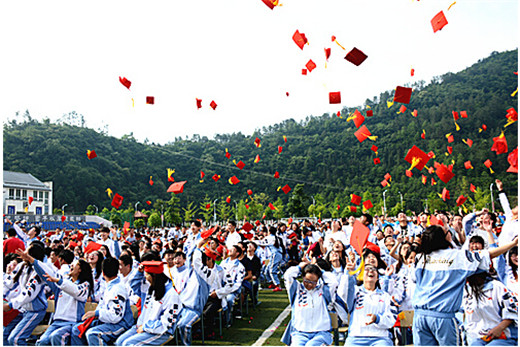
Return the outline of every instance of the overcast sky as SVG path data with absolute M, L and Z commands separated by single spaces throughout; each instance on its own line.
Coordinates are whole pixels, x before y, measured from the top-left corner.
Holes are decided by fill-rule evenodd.
M 86 126 L 97 129 L 107 124 L 109 135 L 119 137 L 132 132 L 137 139 L 165 143 L 179 136 L 198 134 L 210 137 L 218 133 L 242 132 L 248 136 L 256 129 L 292 118 L 300 120 L 309 115 L 319 116 L 327 112 L 335 112 L 343 106 L 355 107 L 387 90 L 420 80 L 430 81 L 433 76 L 460 71 L 494 52 L 518 48 L 518 0 L 459 0 L 448 10 L 453 0 L 383 0 L 379 1 L 327 0 L 281 0 L 282 6 L 271 10 L 260 0 L 116 1 L 19 1 L 2 2 L 0 6 L 0 27 L 3 51 L 0 67 L 0 112 L 4 120 L 28 109 L 33 118 L 55 120 L 73 110 L 85 117 Z M 355 46 L 369 56 L 359 67 L 352 64 L 343 58 Z M 430 20 L 442 9 L 449 23 L 440 32 L 433 33 Z M 310 43 L 302 50 L 292 41 L 296 29 L 305 34 Z M 329 105 L 328 94 L 333 91 L 341 91 L 342 105 Z M 310 58 L 317 64 L 316 69 L 304 76 L 301 71 Z M 130 91 L 120 84 L 119 75 L 132 81 Z M 326 65 L 324 48 L 332 48 L 332 54 Z M 146 105 L 146 96 L 155 96 L 155 105 Z M 197 110 L 195 98 L 202 99 L 202 108 Z M 330 40 L 333 34 L 346 50 Z M 215 111 L 208 106 L 213 99 L 218 105 Z M 410 68 L 415 68 L 415 76 L 410 76 Z

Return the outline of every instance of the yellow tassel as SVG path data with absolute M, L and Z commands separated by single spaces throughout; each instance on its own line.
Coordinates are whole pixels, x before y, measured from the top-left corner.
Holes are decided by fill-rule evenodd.
M 362 258 L 361 262 L 357 269 L 350 271 L 349 270 L 349 275 L 353 275 L 359 272 L 360 272 L 364 265 L 364 259 Z
M 346 50 L 337 40 L 333 41 L 340 47 L 344 50 Z
M 395 103 L 393 101 L 389 102 L 391 101 L 387 101 L 387 108 L 389 108 Z
M 511 95 L 511 97 L 513 97 L 517 94 L 518 90 L 518 86 L 517 88 Z
M 377 136 L 367 136 L 367 138 L 373 141 L 377 141 L 375 140 L 379 137 Z
M 468 213 L 468 210 L 464 204 L 462 206 L 465 213 Z
M 132 107 L 134 107 L 134 99 L 132 97 Z
M 408 171 L 410 171 L 420 163 L 421 159 L 417 157 L 413 157 L 412 160 L 411 166 Z
M 493 174 L 494 174 L 494 170 L 493 172 L 492 168 L 488 168 L 490 169 L 490 173 Z
M 448 8 L 448 10 L 450 10 L 452 6 L 456 4 L 456 1 L 452 3 Z
M 459 131 L 460 129 L 460 127 L 455 121 L 456 131 Z

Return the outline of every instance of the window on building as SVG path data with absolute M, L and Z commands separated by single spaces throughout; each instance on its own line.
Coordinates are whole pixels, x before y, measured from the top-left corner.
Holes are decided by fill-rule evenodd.
M 20 189 L 16 189 L 16 199 L 21 199 L 21 191 Z
M 27 200 L 27 190 L 23 189 L 25 190 L 22 190 L 22 198 L 23 200 Z
M 38 191 L 33 191 L 33 199 L 37 201 L 38 199 Z
M 43 201 L 43 193 L 41 190 L 39 193 L 39 200 L 42 201 Z
M 9 188 L 9 199 L 14 199 L 15 195 L 15 191 L 14 193 L 15 190 L 11 188 L 10 190 Z

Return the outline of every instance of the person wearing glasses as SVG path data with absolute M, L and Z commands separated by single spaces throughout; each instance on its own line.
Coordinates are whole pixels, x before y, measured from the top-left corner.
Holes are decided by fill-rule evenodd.
M 332 340 L 331 329 L 332 329 L 328 306 L 335 299 L 338 283 L 335 276 L 330 272 L 323 272 L 317 265 L 301 262 L 299 265 L 291 267 L 285 272 L 284 277 L 285 285 L 287 289 L 292 311 L 292 315 L 291 320 L 282 338 L 282 342 L 295 346 L 309 346 L 332 345 Z M 302 282 L 296 280 L 301 274 Z
M 355 264 L 349 261 L 346 266 L 345 276 L 343 276 L 338 289 L 338 295 L 346 304 L 347 309 L 350 314 L 349 330 L 347 339 L 344 346 L 392 346 L 393 344 L 389 334 L 389 329 L 393 327 L 397 318 L 398 310 L 390 295 L 380 288 L 378 268 L 373 264 L 367 263 L 364 268 L 363 281 L 360 286 L 356 286 L 356 275 L 349 273 L 355 269 Z

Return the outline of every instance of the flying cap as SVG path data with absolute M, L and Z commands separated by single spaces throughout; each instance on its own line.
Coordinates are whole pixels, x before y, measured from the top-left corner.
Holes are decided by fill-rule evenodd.
M 91 242 L 90 241 L 86 247 L 85 246 L 84 253 L 86 254 L 90 253 L 94 251 L 96 251 L 100 249 L 102 245 L 92 241 Z
M 351 203 L 356 204 L 354 205 L 359 205 L 361 202 L 361 196 L 359 196 L 355 194 L 351 194 Z
M 465 203 L 467 199 L 467 198 L 462 195 L 460 195 L 457 199 L 456 201 L 457 205 L 458 206 L 459 206 Z
M 280 176 L 279 172 L 277 170 L 274 175 L 274 178 L 279 178 Z
M 95 151 L 96 150 L 87 150 L 87 156 L 89 160 L 93 159 L 97 157 L 97 155 Z
M 465 162 L 464 165 L 466 169 L 473 169 L 473 167 L 471 163 L 472 162 L 468 160 L 468 161 Z
M 442 199 L 444 200 L 442 201 L 445 201 L 450 198 L 449 190 L 448 190 L 445 188 L 443 188 L 443 190 L 441 194 L 440 194 Z
M 291 187 L 287 184 L 283 187 L 282 186 L 282 191 L 286 194 L 287 194 L 291 191 Z
M 448 24 L 448 22 L 443 12 L 444 11 L 441 11 L 433 17 L 431 21 L 431 23 L 434 33 L 440 30 L 446 25 Z
M 251 231 L 254 227 L 253 225 L 248 222 L 247 222 L 242 226 L 242 230 L 246 231 L 247 232 Z
M 353 213 L 357 212 L 357 206 L 349 206 L 349 207 L 350 212 L 354 212 Z
M 358 140 L 361 143 L 368 138 L 371 137 L 371 133 L 365 125 L 362 125 L 354 134 L 355 136 Z
M 495 151 L 497 155 L 501 154 L 506 153 L 508 152 L 508 148 L 507 141 L 505 137 L 504 132 L 503 131 L 498 137 L 494 137 L 493 140 L 493 147 L 492 145 L 491 151 Z
M 358 128 L 362 125 L 365 120 L 364 116 L 356 109 L 353 116 L 354 125 Z
M 219 180 L 221 176 L 217 174 L 214 174 L 212 177 L 212 179 L 216 182 Z
M 376 165 L 380 164 L 380 158 L 377 157 L 373 159 L 374 165 Z
M 230 184 L 235 185 L 239 183 L 241 181 L 235 176 L 233 176 L 228 180 Z
M 311 60 L 309 60 L 306 65 L 305 65 L 308 71 L 311 72 L 316 68 L 316 64 Z
M 271 203 L 269 203 L 268 206 L 271 210 L 276 210 L 276 207 Z
M 367 55 L 365 54 L 360 50 L 355 47 L 345 56 L 346 60 L 352 63 L 357 66 L 361 65 L 366 59 Z
M 412 88 L 397 86 L 395 92 L 393 101 L 396 102 L 407 104 L 409 103 L 411 98 L 412 92 Z
M 216 230 L 216 227 L 213 227 L 200 233 L 202 239 L 206 239 L 212 235 Z
M 200 109 L 202 106 L 202 99 L 200 99 L 196 98 L 196 101 L 197 109 Z
M 154 97 L 152 96 L 147 96 L 146 99 L 146 104 L 154 104 Z
M 304 45 L 308 42 L 308 41 L 304 33 L 300 33 L 297 29 L 295 33 L 294 33 L 292 38 L 298 47 L 303 50 Z
M 417 147 L 418 146 L 413 145 L 412 147 L 407 153 L 405 157 L 405 161 L 406 161 L 412 165 L 412 168 L 415 167 L 419 170 L 422 170 L 429 160 L 430 158 L 427 154 Z
M 163 273 L 164 269 L 164 266 L 162 261 L 144 261 L 140 264 L 144 266 L 144 271 L 149 273 L 158 274 Z
M 247 192 L 247 193 L 250 197 L 253 193 L 251 189 L 248 189 Z
M 355 220 L 350 240 L 350 244 L 356 251 L 361 257 L 362 251 L 368 239 L 370 232 L 369 228 L 357 220 Z
M 181 182 L 176 182 L 170 185 L 170 186 L 167 191 L 168 192 L 173 192 L 174 194 L 178 194 L 183 192 L 184 184 L 188 181 L 179 181 Z
M 123 200 L 123 197 L 117 193 L 116 193 L 113 198 L 111 204 L 114 208 L 118 209 L 122 204 Z
M 126 77 L 123 77 L 119 76 L 119 79 L 120 83 L 128 89 L 130 89 L 131 84 L 131 80 L 130 82 Z
M 236 168 L 237 166 L 241 171 L 245 166 L 245 162 L 244 164 L 241 160 L 236 164 Z
M 368 118 L 369 117 L 372 117 L 373 115 L 373 110 L 367 110 L 366 114 Z
M 366 200 L 368 201 L 364 201 L 363 204 L 364 209 L 368 210 L 373 207 L 373 205 L 371 201 L 372 200 Z
M 454 173 L 445 165 L 444 164 L 440 164 L 436 167 L 436 171 L 435 171 L 437 175 L 442 182 L 447 183 L 454 177 Z
M 517 148 L 509 153 L 508 158 L 508 162 L 510 165 L 506 172 L 514 173 L 518 173 L 518 146 Z
M 210 104 L 210 107 L 214 110 L 215 110 L 217 106 L 216 102 L 212 100 Z
M 341 103 L 341 93 L 339 92 L 330 92 L 329 95 L 329 103 L 332 104 L 337 104 Z

